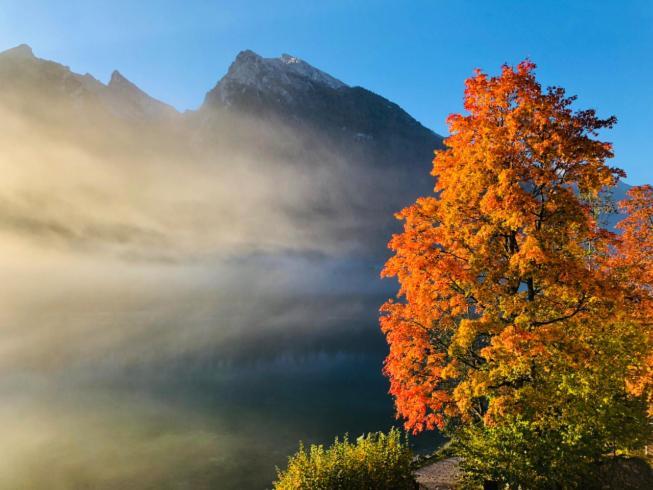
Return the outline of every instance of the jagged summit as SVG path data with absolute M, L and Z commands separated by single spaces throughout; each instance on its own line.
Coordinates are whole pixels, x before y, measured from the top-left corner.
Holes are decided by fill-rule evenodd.
M 7 57 L 11 57 L 17 59 L 31 59 L 35 58 L 32 48 L 26 44 L 21 44 L 17 46 L 4 51 L 0 53 L 0 56 Z
M 284 54 L 277 58 L 265 58 L 250 50 L 244 50 L 238 54 L 235 60 L 230 67 L 225 79 L 237 80 L 244 83 L 253 78 L 267 78 L 271 81 L 278 80 L 290 81 L 295 78 L 294 82 L 308 81 L 335 89 L 347 86 L 343 82 L 316 68 L 297 57 L 288 54 Z
M 111 86 L 124 86 L 137 87 L 125 77 L 117 70 L 114 70 L 111 75 L 108 85 Z
M 293 93 L 325 88 L 335 90 L 346 87 L 345 83 L 318 69 L 306 62 L 294 56 L 286 54 L 276 58 L 265 58 L 250 50 L 244 50 L 239 53 L 227 72 L 210 94 L 216 97 L 226 105 L 231 105 L 234 94 L 242 92 L 243 88 L 276 95 L 287 101 L 291 100 Z
M 107 86 L 113 93 L 122 93 L 129 96 L 150 100 L 167 106 L 169 105 L 155 99 L 145 92 L 119 72 L 118 70 L 114 70 L 111 75 L 109 82 Z
M 399 166 L 403 168 L 431 160 L 433 149 L 441 146 L 442 138 L 423 126 L 396 104 L 362 87 L 350 86 L 289 53 L 276 58 L 265 58 L 248 49 L 239 53 L 226 74 L 207 95 L 198 115 L 203 127 L 220 127 L 226 112 L 245 114 L 264 124 L 283 124 L 301 134 L 309 132 L 317 135 L 331 147 L 350 152 L 358 151 L 360 160 L 373 161 L 380 166 Z
M 70 101 L 69 108 L 82 114 L 87 114 L 91 107 L 101 107 L 116 116 L 136 121 L 156 122 L 170 119 L 177 115 L 176 109 L 151 97 L 116 70 L 112 74 L 109 83 L 105 85 L 88 73 L 83 75 L 74 72 L 68 67 L 61 64 L 34 56 L 32 49 L 27 44 L 23 44 L 0 53 L 0 97 L 9 93 L 20 94 L 26 99 L 48 97 L 52 100 Z
M 150 96 L 118 71 L 114 70 L 111 75 L 107 88 L 109 104 L 114 113 L 128 118 L 137 119 L 145 117 L 146 119 L 169 118 L 176 114 L 176 110 L 172 107 Z

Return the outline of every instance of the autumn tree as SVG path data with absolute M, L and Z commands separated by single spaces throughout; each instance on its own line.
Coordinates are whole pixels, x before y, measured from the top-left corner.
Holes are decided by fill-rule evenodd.
M 643 241 L 650 246 L 650 236 L 623 240 L 601 227 L 594 209 L 604 190 L 614 187 L 624 172 L 605 163 L 613 156 L 611 145 L 598 139 L 600 130 L 614 126 L 615 118 L 600 119 L 593 110 L 573 111 L 574 97 L 567 97 L 561 88 L 542 89 L 534 74 L 535 64 L 525 61 L 515 68 L 504 66 L 499 76 L 493 78 L 479 71 L 466 82 L 464 105 L 467 115 L 454 114 L 447 118 L 451 136 L 445 140 L 446 149 L 436 152 L 432 174 L 437 178 L 433 196 L 423 197 L 397 215 L 405 223 L 403 232 L 394 236 L 389 245 L 394 254 L 387 262 L 382 275 L 399 279 L 399 296 L 381 307 L 381 327 L 391 348 L 384 364 L 398 416 L 404 418 L 406 428 L 416 432 L 440 428 L 469 441 L 482 439 L 488 448 L 494 441 L 505 455 L 517 450 L 515 440 L 533 444 L 526 472 L 516 473 L 512 483 L 540 478 L 543 489 L 552 484 L 546 474 L 567 461 L 586 462 L 617 446 L 637 446 L 646 432 L 642 400 L 647 384 L 645 370 L 632 368 L 645 365 L 641 318 L 632 318 L 624 298 L 631 292 L 632 301 L 641 301 L 643 287 L 633 275 L 628 289 L 618 280 L 632 272 L 633 261 L 619 260 L 620 274 L 615 275 L 615 249 L 630 258 Z M 627 372 L 631 372 L 630 395 L 626 386 Z M 641 316 L 650 319 L 650 310 L 641 310 Z M 494 468 L 507 469 L 494 459 Z M 535 442 L 548 448 L 535 450 Z

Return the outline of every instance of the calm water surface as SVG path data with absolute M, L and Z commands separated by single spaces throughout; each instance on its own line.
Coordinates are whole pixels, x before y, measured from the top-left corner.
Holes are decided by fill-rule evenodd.
M 277 465 L 283 466 L 289 454 L 296 450 L 298 441 L 328 443 L 337 435 L 357 436 L 368 431 L 385 430 L 394 425 L 392 401 L 387 394 L 388 384 L 380 372 L 386 347 L 375 320 L 381 295 L 345 300 L 324 295 L 302 303 L 302 314 L 292 318 L 277 314 L 283 307 L 270 305 L 270 311 L 276 311 L 274 329 L 250 331 L 245 342 L 240 334 L 212 343 L 193 342 L 194 349 L 182 348 L 174 355 L 160 356 L 163 332 L 153 327 L 134 335 L 128 343 L 142 345 L 126 359 L 120 353 L 121 348 L 111 344 L 101 357 L 94 349 L 87 358 L 80 354 L 75 362 L 54 362 L 44 366 L 35 359 L 33 368 L 23 359 L 23 369 L 10 371 L 0 379 L 1 413 L 5 425 L 0 466 L 0 488 L 49 489 L 135 489 L 270 489 Z M 418 449 L 433 448 L 439 441 L 434 434 L 416 440 Z M 315 318 L 316 329 L 294 329 L 285 324 Z M 172 337 L 181 346 L 189 343 L 183 328 Z M 79 321 L 78 309 L 62 316 L 65 323 Z M 74 335 L 94 335 L 96 344 L 103 336 L 94 328 Z M 111 321 L 121 317 L 108 310 Z M 139 308 L 137 318 L 148 316 Z M 83 321 L 96 319 L 95 313 Z

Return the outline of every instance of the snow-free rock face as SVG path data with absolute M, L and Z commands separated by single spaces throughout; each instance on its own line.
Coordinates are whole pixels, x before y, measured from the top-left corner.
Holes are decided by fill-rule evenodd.
M 91 111 L 103 110 L 115 116 L 137 122 L 153 123 L 164 122 L 178 115 L 174 108 L 151 97 L 115 70 L 107 86 L 88 73 L 83 75 L 74 72 L 68 67 L 55 62 L 36 57 L 28 45 L 23 44 L 0 53 L 0 98 L 7 97 L 23 106 L 32 104 L 37 111 L 40 104 L 43 109 L 66 111 L 70 109 L 84 119 Z
M 60 64 L 35 57 L 31 48 L 27 45 L 23 44 L 0 53 L 0 95 L 5 95 L 9 92 L 19 91 L 24 94 L 36 95 L 44 97 L 69 96 L 80 96 L 82 92 L 95 90 L 102 84 L 89 75 L 79 75 L 71 72 L 69 68 Z
M 140 119 L 164 121 L 174 117 L 177 113 L 174 108 L 150 96 L 122 75 L 119 71 L 115 70 L 112 74 L 106 90 L 102 94 L 106 99 L 108 107 L 117 115 L 136 120 Z
M 26 44 L 22 44 L 15 47 L 0 53 L 0 58 L 7 59 L 7 58 L 20 59 L 31 59 L 35 58 L 31 47 Z

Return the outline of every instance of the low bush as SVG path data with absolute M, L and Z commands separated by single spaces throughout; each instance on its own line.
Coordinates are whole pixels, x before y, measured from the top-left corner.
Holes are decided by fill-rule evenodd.
M 332 447 L 326 448 L 321 445 L 311 445 L 307 451 L 300 442 L 299 451 L 290 457 L 287 469 L 282 471 L 277 468 L 277 479 L 274 483 L 275 490 L 334 490 L 338 489 L 349 490 L 394 490 L 415 489 L 416 485 L 411 470 L 412 455 L 406 439 L 398 429 L 392 429 L 388 434 L 374 433 L 359 437 L 355 442 L 350 442 L 346 435 L 341 441 L 337 437 Z

